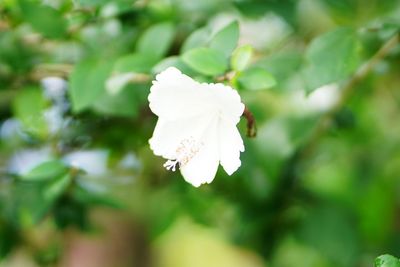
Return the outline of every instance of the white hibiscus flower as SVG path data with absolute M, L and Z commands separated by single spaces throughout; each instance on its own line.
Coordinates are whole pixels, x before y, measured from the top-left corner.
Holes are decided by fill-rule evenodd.
M 175 171 L 179 167 L 184 179 L 196 187 L 202 184 L 212 182 L 216 174 L 220 162 L 224 169 L 230 176 L 241 166 L 240 153 L 244 151 L 243 141 L 236 126 L 244 110 L 244 106 L 238 93 L 230 87 L 220 83 L 213 84 L 199 83 L 186 75 L 182 74 L 178 69 L 171 67 L 156 76 L 149 95 L 150 108 L 159 118 L 152 137 L 149 142 L 154 154 L 168 159 L 164 165 L 169 170 Z

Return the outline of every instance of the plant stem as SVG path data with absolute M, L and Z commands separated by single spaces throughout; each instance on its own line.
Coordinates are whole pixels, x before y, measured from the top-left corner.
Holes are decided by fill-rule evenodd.
M 310 155 L 314 150 L 320 139 L 324 134 L 332 125 L 333 119 L 336 113 L 340 111 L 347 101 L 352 95 L 356 87 L 357 83 L 364 79 L 382 59 L 386 57 L 390 52 L 399 42 L 399 34 L 395 34 L 395 35 L 382 45 L 382 47 L 366 62 L 361 66 L 349 80 L 345 83 L 341 89 L 342 94 L 334 106 L 321 117 L 317 125 L 307 140 L 307 141 L 302 147 L 299 152 L 301 158 L 304 158 Z

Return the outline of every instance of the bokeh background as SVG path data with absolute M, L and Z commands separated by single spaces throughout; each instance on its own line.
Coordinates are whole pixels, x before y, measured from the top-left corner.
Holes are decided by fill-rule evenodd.
M 375 257 L 383 253 L 400 254 L 400 47 L 396 39 L 400 26 L 400 2 L 395 0 L 146 0 L 0 0 L 0 267 L 52 266 L 119 267 L 131 266 L 178 267 L 260 267 L 329 267 L 372 266 Z M 256 138 L 246 137 L 246 118 L 238 124 L 247 150 L 241 155 L 242 166 L 233 176 L 227 176 L 221 167 L 213 183 L 196 188 L 185 182 L 179 172 L 169 172 L 162 167 L 164 160 L 153 155 L 148 144 L 157 119 L 148 108 L 147 96 L 154 75 L 169 66 L 175 66 L 198 81 L 223 81 L 238 89 L 243 101 L 255 117 L 257 132 Z M 187 55 L 194 49 L 212 45 L 228 63 L 235 47 L 244 47 L 242 57 L 251 59 L 244 69 L 233 68 L 235 64 L 216 66 Z

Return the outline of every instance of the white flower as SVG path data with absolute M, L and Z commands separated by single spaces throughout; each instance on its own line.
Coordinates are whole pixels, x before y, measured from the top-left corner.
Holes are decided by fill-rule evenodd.
M 229 176 L 241 166 L 240 153 L 244 151 L 243 141 L 236 126 L 244 110 L 244 106 L 238 93 L 230 87 L 220 83 L 214 84 L 198 83 L 175 68 L 171 67 L 157 75 L 153 83 L 149 97 L 150 108 L 159 118 L 152 137 L 148 142 L 155 155 L 164 157 L 168 161 L 163 165 L 168 169 L 174 171 L 178 165 L 183 176 L 186 181 L 197 187 L 204 183 L 211 183 L 215 176 L 220 162 Z

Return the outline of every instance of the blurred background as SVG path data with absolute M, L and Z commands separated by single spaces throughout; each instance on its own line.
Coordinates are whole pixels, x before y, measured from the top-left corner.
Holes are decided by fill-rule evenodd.
M 131 266 L 178 267 L 255 267 L 264 266 L 287 267 L 329 267 L 372 266 L 375 257 L 384 253 L 400 254 L 400 47 L 396 38 L 400 28 L 400 2 L 395 0 L 139 0 L 0 0 L 0 267 L 52 266 L 119 267 Z M 238 89 L 243 101 L 255 117 L 257 132 L 256 138 L 246 137 L 246 119 L 238 124 L 247 150 L 241 154 L 242 167 L 230 177 L 220 168 L 213 183 L 196 188 L 185 182 L 179 172 L 169 172 L 162 167 L 164 160 L 154 155 L 148 146 L 157 118 L 148 107 L 147 97 L 153 76 L 169 66 L 175 66 L 198 81 L 223 81 Z M 211 47 L 223 63 L 203 61 L 192 52 L 200 47 Z

